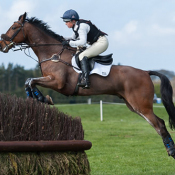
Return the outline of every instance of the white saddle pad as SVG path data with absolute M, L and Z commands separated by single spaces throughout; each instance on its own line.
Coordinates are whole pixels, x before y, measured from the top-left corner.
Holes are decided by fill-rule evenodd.
M 112 65 L 113 64 L 109 65 L 102 65 L 98 63 L 97 64 L 96 61 L 93 69 L 90 73 L 90 75 L 93 74 L 97 74 L 105 77 L 108 76 L 109 73 Z M 79 69 L 80 69 L 77 64 L 75 60 L 75 56 L 73 56 L 72 59 L 72 65 L 77 68 L 74 68 L 73 68 L 77 73 L 81 73 L 83 71 L 75 69 L 78 68 Z

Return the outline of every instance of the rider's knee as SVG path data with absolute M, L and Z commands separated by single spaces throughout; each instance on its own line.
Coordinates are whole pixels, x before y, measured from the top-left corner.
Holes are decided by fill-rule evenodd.
M 82 61 L 82 59 L 86 56 L 83 52 L 79 54 L 79 60 Z

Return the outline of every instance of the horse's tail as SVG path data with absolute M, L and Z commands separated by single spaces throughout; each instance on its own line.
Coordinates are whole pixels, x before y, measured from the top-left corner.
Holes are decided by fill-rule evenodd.
M 171 129 L 175 129 L 175 105 L 174 107 L 172 96 L 173 98 L 173 90 L 170 82 L 168 78 L 164 75 L 158 72 L 154 71 L 149 71 L 149 75 L 154 75 L 159 77 L 161 81 L 160 91 L 161 93 L 161 97 L 164 107 L 165 105 L 166 110 L 169 115 L 169 124 Z

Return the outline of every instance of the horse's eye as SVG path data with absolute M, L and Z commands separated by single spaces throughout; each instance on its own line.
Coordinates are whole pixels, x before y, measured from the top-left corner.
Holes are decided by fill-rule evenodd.
M 13 25 L 12 30 L 15 30 L 17 28 L 14 26 Z

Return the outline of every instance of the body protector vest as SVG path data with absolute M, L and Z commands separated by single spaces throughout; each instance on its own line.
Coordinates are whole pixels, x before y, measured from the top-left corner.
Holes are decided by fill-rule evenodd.
M 98 40 L 99 36 L 102 36 L 107 35 L 107 34 L 99 30 L 95 25 L 90 22 L 92 21 L 88 21 L 86 20 L 80 19 L 79 22 L 78 20 L 76 25 L 78 25 L 77 29 L 75 31 L 73 26 L 73 28 L 72 28 L 75 33 L 77 39 L 79 36 L 78 31 L 81 23 L 85 23 L 89 25 L 90 27 L 90 29 L 87 35 L 87 42 L 90 44 L 92 44 Z

